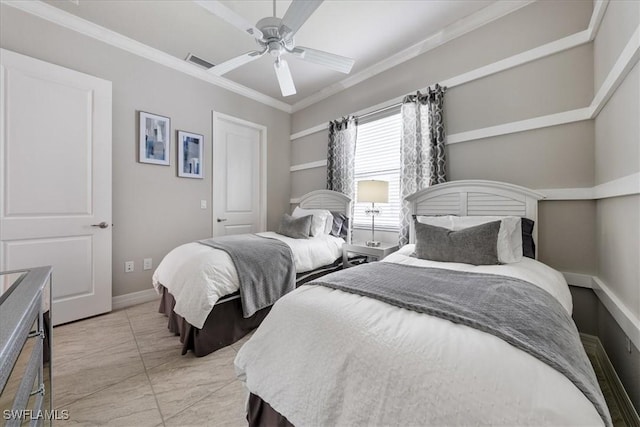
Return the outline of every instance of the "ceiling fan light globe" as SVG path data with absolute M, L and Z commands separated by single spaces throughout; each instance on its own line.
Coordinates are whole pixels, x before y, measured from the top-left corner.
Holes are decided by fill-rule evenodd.
M 283 47 L 281 43 L 277 41 L 272 41 L 268 43 L 268 50 L 271 55 L 277 58 L 280 57 L 281 54 L 283 50 Z

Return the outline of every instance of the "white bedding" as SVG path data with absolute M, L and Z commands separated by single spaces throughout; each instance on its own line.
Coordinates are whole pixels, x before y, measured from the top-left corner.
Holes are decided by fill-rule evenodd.
M 221 297 L 236 292 L 239 288 L 238 276 L 233 262 L 227 253 L 199 243 L 194 242 L 182 245 L 174 249 L 165 256 L 153 274 L 152 281 L 154 288 L 160 293 L 160 285 L 165 286 L 176 300 L 174 311 L 195 327 L 201 328 L 212 308 Z M 331 263 L 341 256 L 344 240 L 330 235 L 323 235 L 308 239 L 294 239 L 271 232 L 257 233 L 257 234 L 279 240 L 287 244 L 292 250 L 297 274 L 308 271 Z
M 603 425 L 602 421 L 593 405 L 566 377 L 537 359 L 492 335 L 445 320 L 396 307 L 377 300 L 320 286 L 303 286 L 279 300 L 252 338 L 242 347 L 235 360 L 236 372 L 249 391 L 261 397 L 296 426 L 319 425 Z M 557 298 L 566 310 L 571 313 L 571 300 L 566 282 L 560 273 L 541 263 L 527 258 L 517 263 L 500 266 L 478 266 L 424 261 L 409 257 L 413 247 L 407 246 L 383 261 L 498 274 L 520 278 L 544 288 Z

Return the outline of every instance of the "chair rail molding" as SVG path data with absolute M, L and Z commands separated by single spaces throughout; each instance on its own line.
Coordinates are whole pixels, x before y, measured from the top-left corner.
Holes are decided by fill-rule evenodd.
M 640 319 L 633 313 L 628 308 L 603 280 L 596 276 L 585 274 L 566 272 L 562 272 L 569 285 L 592 289 L 598 298 L 616 321 L 622 330 L 636 347 L 640 349 Z

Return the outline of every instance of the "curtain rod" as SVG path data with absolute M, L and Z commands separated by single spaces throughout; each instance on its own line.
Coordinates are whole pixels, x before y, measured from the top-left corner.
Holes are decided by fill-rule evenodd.
M 364 118 L 368 116 L 376 114 L 402 105 L 405 98 L 414 94 L 408 94 L 398 98 L 401 100 L 390 105 L 383 106 L 375 110 L 359 115 L 357 113 L 351 114 L 358 118 Z M 431 86 L 427 86 L 424 90 L 430 90 Z M 444 91 L 448 88 L 445 86 L 441 86 Z M 435 87 L 440 85 L 436 82 Z
M 402 105 L 402 102 L 398 102 L 378 109 L 361 115 L 356 116 L 358 119 L 367 117 L 368 116 L 372 115 L 391 109 L 395 108 Z

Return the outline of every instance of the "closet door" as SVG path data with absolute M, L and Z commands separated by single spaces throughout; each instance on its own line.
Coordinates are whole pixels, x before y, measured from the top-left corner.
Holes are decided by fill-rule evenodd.
M 212 205 L 214 214 L 213 235 L 218 236 L 266 231 L 266 127 L 230 116 L 213 112 L 213 200 Z
M 110 311 L 112 294 L 111 269 L 112 224 L 111 175 L 111 82 L 5 50 L 0 50 L 1 87 L 0 112 L 0 270 L 10 270 L 49 265 L 53 266 L 53 282 L 51 288 L 53 303 L 52 318 L 55 325 Z

